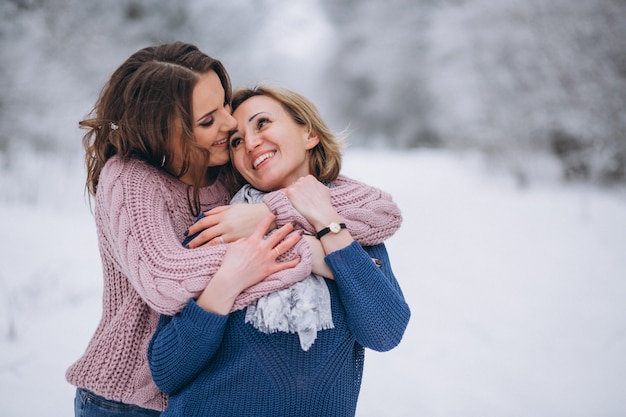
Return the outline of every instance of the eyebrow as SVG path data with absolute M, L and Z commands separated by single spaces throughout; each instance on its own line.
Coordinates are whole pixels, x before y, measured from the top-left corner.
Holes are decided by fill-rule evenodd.
M 248 122 L 250 122 L 252 121 L 258 116 L 265 113 L 266 114 L 270 114 L 270 113 L 265 111 L 261 111 L 251 116 L 248 120 Z M 237 128 L 229 133 L 229 139 L 234 135 L 240 131 Z
M 262 111 L 260 112 L 259 112 L 255 114 L 248 119 L 248 122 L 250 122 L 259 115 L 265 113 L 269 114 L 268 112 Z

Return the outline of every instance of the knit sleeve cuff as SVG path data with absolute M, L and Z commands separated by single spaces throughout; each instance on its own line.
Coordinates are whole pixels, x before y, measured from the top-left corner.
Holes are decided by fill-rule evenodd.
M 365 249 L 359 247 L 358 243 L 354 242 L 345 248 L 331 253 L 326 257 L 326 261 L 333 271 L 342 302 L 345 308 L 349 327 L 358 342 L 363 346 L 380 352 L 390 350 L 400 342 L 410 319 L 410 309 L 404 298 L 391 269 L 384 245 Z M 380 262 L 375 262 L 374 257 Z
M 372 262 L 368 255 L 357 241 L 353 241 L 351 244 L 343 248 L 332 252 L 326 255 L 325 259 L 328 264 L 338 270 L 351 270 L 364 262 Z
M 267 205 L 269 209 L 276 217 L 276 223 L 278 227 L 291 222 L 294 226 L 295 229 L 303 229 L 314 233 L 314 229 L 312 226 L 300 212 L 295 209 L 286 195 L 283 190 L 278 190 L 266 194 L 263 198 L 263 202 Z
M 365 246 L 372 246 L 382 243 L 398 230 L 402 222 L 401 211 L 389 194 L 379 189 L 341 175 L 334 182 L 331 188 L 331 201 L 340 216 L 344 219 L 348 229 L 356 241 Z
M 390 288 L 390 281 L 381 270 L 373 259 L 361 246 L 358 242 L 354 241 L 349 245 L 344 248 L 330 253 L 325 257 L 325 261 L 333 271 L 336 283 L 342 290 L 342 295 L 353 294 L 357 302 L 362 302 L 363 299 L 369 299 L 380 296 Z M 343 302 L 347 302 L 347 297 Z
M 223 328 L 226 324 L 228 317 L 227 315 L 221 315 L 207 311 L 198 305 L 193 298 L 181 312 L 180 315 L 181 319 L 190 322 L 199 332 L 208 332 L 213 331 L 218 328 Z

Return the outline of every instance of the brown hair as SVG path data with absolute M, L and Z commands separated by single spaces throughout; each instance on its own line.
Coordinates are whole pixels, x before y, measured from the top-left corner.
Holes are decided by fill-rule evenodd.
M 298 125 L 306 126 L 308 130 L 316 132 L 319 137 L 319 143 L 310 150 L 310 159 L 309 172 L 320 181 L 333 182 L 340 173 L 342 161 L 343 135 L 337 136 L 327 126 L 316 107 L 311 101 L 299 93 L 283 88 L 271 86 L 258 86 L 251 88 L 239 88 L 234 92 L 231 105 L 233 113 L 245 101 L 255 96 L 267 96 L 279 102 Z M 226 179 L 230 189 L 239 188 L 246 182 L 237 172 L 230 172 Z
M 125 158 L 136 157 L 179 178 L 187 173 L 191 174 L 194 192 L 194 206 L 199 210 L 198 189 L 208 176 L 214 180 L 220 169 L 197 169 L 195 173 L 192 167 L 201 165 L 191 163 L 196 160 L 207 160 L 208 153 L 196 144 L 193 134 L 192 111 L 192 92 L 200 76 L 212 70 L 218 75 L 225 92 L 225 102 L 229 104 L 231 97 L 231 86 L 229 76 L 221 62 L 202 53 L 196 46 L 180 42 L 175 42 L 158 46 L 146 47 L 134 53 L 114 72 L 102 91 L 89 117 L 78 124 L 87 130 L 83 142 L 87 172 L 86 188 L 91 195 L 95 195 L 101 171 L 108 159 L 115 155 Z M 174 160 L 171 138 L 178 132 L 182 135 L 183 157 L 182 166 L 177 172 L 173 172 L 170 162 Z

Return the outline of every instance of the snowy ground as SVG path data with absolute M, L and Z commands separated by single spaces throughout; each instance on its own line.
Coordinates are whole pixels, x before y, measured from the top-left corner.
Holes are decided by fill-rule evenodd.
M 626 380 L 626 200 L 623 192 L 597 190 L 582 186 L 563 187 L 548 179 L 521 189 L 505 175 L 483 167 L 476 158 L 429 152 L 349 151 L 343 172 L 390 191 L 404 212 L 403 229 L 388 242 L 394 268 L 412 308 L 412 320 L 401 346 L 388 353 L 367 352 L 366 369 L 358 412 L 359 417 L 380 416 L 470 417 L 474 416 L 593 417 L 626 416 L 623 392 Z M 75 163 L 56 171 L 44 163 L 33 163 L 15 187 L 9 178 L 0 179 L 2 198 L 0 206 L 0 417 L 71 416 L 74 389 L 64 381 L 64 370 L 81 354 L 99 319 L 101 286 L 99 258 L 91 215 L 83 197 L 81 164 Z

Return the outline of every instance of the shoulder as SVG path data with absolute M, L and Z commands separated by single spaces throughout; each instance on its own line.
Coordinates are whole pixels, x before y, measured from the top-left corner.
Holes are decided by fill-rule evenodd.
M 110 158 L 105 164 L 100 175 L 100 185 L 121 180 L 126 180 L 137 176 L 141 177 L 149 174 L 149 172 L 155 169 L 139 159 L 133 158 L 123 158 L 116 155 Z
M 100 184 L 104 184 L 114 182 L 119 182 L 132 183 L 140 187 L 145 186 L 152 186 L 159 183 L 179 182 L 164 172 L 154 167 L 142 160 L 137 158 L 124 158 L 117 156 L 112 156 L 106 163 L 102 170 L 100 177 Z M 166 184 L 169 186 L 172 184 Z
M 332 184 L 336 186 L 338 185 L 355 184 L 362 184 L 362 183 L 356 180 L 346 176 L 342 174 L 340 174 L 333 182 L 332 180 Z
M 127 198 L 133 195 L 141 195 L 145 198 L 149 194 L 163 192 L 175 194 L 182 184 L 162 171 L 137 158 L 123 158 L 116 156 L 112 156 L 106 163 L 102 170 L 99 180 L 97 197 L 112 196 L 118 195 Z

